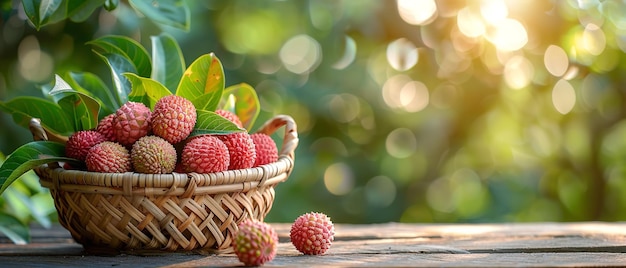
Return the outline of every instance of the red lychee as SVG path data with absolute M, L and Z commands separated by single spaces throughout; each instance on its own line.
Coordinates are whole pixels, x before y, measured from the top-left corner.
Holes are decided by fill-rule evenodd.
M 96 130 L 97 131 L 103 135 L 108 141 L 115 141 L 116 137 L 115 136 L 114 126 L 114 122 L 116 114 L 112 113 L 104 117 L 98 124 Z
M 243 125 L 239 117 L 235 114 L 227 110 L 219 109 L 214 112 L 221 116 L 227 119 L 232 122 L 236 125 L 241 128 L 243 128 Z
M 150 109 L 141 103 L 135 102 L 127 102 L 118 109 L 114 121 L 114 129 L 116 141 L 125 146 L 129 147 L 140 138 L 148 135 L 150 128 L 150 123 L 151 113 Z
M 250 135 L 251 139 L 252 139 L 255 146 L 256 155 L 256 159 L 253 167 L 254 167 L 271 163 L 276 162 L 278 158 L 278 152 L 276 144 L 272 138 L 268 135 L 263 133 L 255 133 Z
M 192 131 L 195 125 L 197 117 L 196 110 L 192 102 L 180 96 L 173 95 L 169 95 L 158 100 L 155 105 L 151 120 L 152 130 L 155 135 L 159 136 L 173 144 L 177 143 L 187 138 Z
M 216 135 L 215 137 L 219 138 L 225 144 L 228 149 L 230 156 L 229 170 L 252 168 L 254 164 L 256 159 L 256 153 L 254 143 L 250 136 L 247 132 L 236 132 L 231 134 L 223 135 Z
M 181 157 L 181 162 L 184 172 L 210 173 L 228 170 L 229 162 L 230 164 L 230 158 L 228 150 L 225 144 L 216 137 L 207 135 L 195 137 L 188 142 L 183 149 Z
M 106 141 L 106 138 L 100 133 L 96 131 L 90 130 L 85 130 L 83 131 L 79 131 L 74 133 L 69 137 L 67 143 L 66 141 L 65 153 L 67 157 L 74 158 L 84 162 L 90 148 L 102 142 Z
M 334 239 L 334 226 L 329 217 L 322 213 L 307 213 L 297 218 L 291 227 L 290 234 L 291 241 L 298 251 L 308 255 L 322 255 L 329 249 Z
M 87 171 L 109 173 L 123 173 L 132 171 L 130 155 L 127 149 L 119 143 L 107 141 L 104 141 L 92 147 L 89 151 L 85 160 Z

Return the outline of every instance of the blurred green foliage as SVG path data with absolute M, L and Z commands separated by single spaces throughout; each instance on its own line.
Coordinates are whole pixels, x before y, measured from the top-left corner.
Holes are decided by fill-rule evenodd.
M 66 20 L 44 26 L 38 31 L 29 24 L 19 1 L 3 2 L 0 29 L 0 101 L 23 95 L 41 95 L 38 85 L 49 83 L 56 72 L 85 71 L 97 74 L 110 86 L 113 82 L 106 66 L 85 43 L 106 34 L 127 35 L 149 48 L 150 37 L 166 31 L 178 40 L 186 62 L 213 51 L 224 65 L 227 86 L 245 82 L 256 88 L 262 107 L 257 126 L 279 112 L 293 116 L 299 126 L 300 144 L 296 152 L 296 166 L 288 181 L 277 186 L 276 200 L 267 221 L 289 222 L 307 211 L 322 211 L 338 222 L 368 223 L 392 221 L 415 222 L 467 222 L 625 220 L 626 162 L 626 89 L 624 53 L 626 49 L 626 5 L 621 1 L 470 0 L 376 1 L 188 1 L 190 18 L 188 32 L 143 18 L 124 0 L 112 12 L 99 7 L 81 23 Z M 0 114 L 0 151 L 7 153 L 30 140 L 30 132 L 15 125 L 7 114 Z

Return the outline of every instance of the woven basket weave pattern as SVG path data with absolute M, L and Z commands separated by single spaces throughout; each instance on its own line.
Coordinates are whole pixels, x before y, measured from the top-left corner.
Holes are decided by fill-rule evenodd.
M 208 174 L 189 173 L 185 174 L 96 173 L 43 166 L 35 169 L 43 186 L 50 189 L 59 217 L 59 221 L 72 235 L 75 240 L 87 248 L 109 248 L 123 250 L 150 250 L 181 251 L 200 250 L 215 253 L 229 252 L 233 236 L 237 229 L 237 224 L 245 219 L 263 220 L 272 207 L 275 195 L 274 187 L 279 183 L 286 180 L 294 165 L 294 152 L 298 142 L 296 127 L 295 123 L 291 117 L 282 115 L 269 120 L 258 132 L 270 134 L 285 125 L 285 134 L 278 161 L 267 165 L 248 169 L 232 170 Z

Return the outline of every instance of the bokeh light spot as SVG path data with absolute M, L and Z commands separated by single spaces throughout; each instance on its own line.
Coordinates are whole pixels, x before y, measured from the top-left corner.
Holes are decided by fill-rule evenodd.
M 567 55 L 565 51 L 561 47 L 554 45 L 550 45 L 546 50 L 544 57 L 544 64 L 549 73 L 556 77 L 560 77 L 565 74 L 568 69 L 569 65 L 569 60 Z
M 507 18 L 499 22 L 489 29 L 486 36 L 489 41 L 493 44 L 500 50 L 509 51 L 513 51 L 518 50 L 525 46 L 528 42 L 528 37 L 527 32 L 524 26 L 518 21 L 514 19 Z
M 552 92 L 552 101 L 554 106 L 558 112 L 562 114 L 566 114 L 570 112 L 573 108 L 576 102 L 576 94 L 572 85 L 568 81 L 561 79 L 555 85 Z
M 344 93 L 344 94 L 333 95 L 329 102 L 329 106 L 330 112 L 333 118 L 337 121 L 341 123 L 347 123 L 352 121 L 356 119 L 360 112 L 360 106 L 359 99 L 355 96 L 351 94 Z
M 286 69 L 293 73 L 299 74 L 303 74 L 311 72 L 318 66 L 321 61 L 322 53 L 320 44 L 310 36 L 304 34 L 302 35 L 298 35 L 286 41 L 280 50 L 279 56 Z
M 466 7 L 458 11 L 457 18 L 457 26 L 460 32 L 466 36 L 475 38 L 480 36 L 485 33 L 485 26 L 480 16 L 474 13 L 467 7 Z
M 367 183 L 365 187 L 365 197 L 369 203 L 379 207 L 386 207 L 392 204 L 396 197 L 396 186 L 394 182 L 389 177 L 385 176 L 377 176 L 370 179 Z
M 324 183 L 327 190 L 331 193 L 335 195 L 344 195 L 348 193 L 353 189 L 354 185 L 354 175 L 352 169 L 344 163 L 340 162 L 331 165 L 325 170 L 324 175 Z
M 606 37 L 602 29 L 596 25 L 590 22 L 585 28 L 582 35 L 581 45 L 583 49 L 584 49 L 592 55 L 596 56 L 601 54 L 604 50 L 606 46 Z
M 416 151 L 417 147 L 417 140 L 415 134 L 410 130 L 406 128 L 399 128 L 394 130 L 387 136 L 385 144 L 387 152 L 392 156 L 396 158 L 405 158 L 411 156 Z
M 521 55 L 517 55 L 507 61 L 504 71 L 504 79 L 508 86 L 514 89 L 520 89 L 525 87 L 529 85 L 532 80 L 534 73 L 534 69 L 532 63 L 527 59 Z
M 47 82 L 51 78 L 54 65 L 54 59 L 47 53 L 42 51 L 40 48 L 39 42 L 35 36 L 28 36 L 22 40 L 18 48 L 18 63 L 19 73 L 27 80 L 37 83 Z
M 332 65 L 332 67 L 339 70 L 344 69 L 350 65 L 354 60 L 356 56 L 357 50 L 357 46 L 355 40 L 349 36 L 345 36 L 345 46 L 343 56 L 336 62 Z
M 399 71 L 403 71 L 407 70 L 411 68 L 417 64 L 419 58 L 419 54 L 417 48 L 412 42 L 405 38 L 400 38 L 390 43 L 387 47 L 387 51 L 386 53 L 389 64 L 395 69 Z
M 424 25 L 429 23 L 436 17 L 437 13 L 437 6 L 434 0 L 397 0 L 397 7 L 401 18 L 406 22 L 413 25 Z
M 508 9 L 505 3 L 501 0 L 483 0 L 481 4 L 480 3 L 480 8 L 481 14 L 485 20 L 491 24 L 495 24 L 505 19 L 508 15 Z

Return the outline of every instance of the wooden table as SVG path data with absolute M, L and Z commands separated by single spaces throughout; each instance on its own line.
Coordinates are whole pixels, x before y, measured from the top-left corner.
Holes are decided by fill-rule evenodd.
M 476 267 L 501 267 L 590 266 L 617 267 L 626 266 L 626 223 L 583 222 L 577 223 L 484 224 L 399 224 L 395 223 L 364 225 L 336 224 L 336 239 L 328 253 L 322 256 L 305 256 L 298 253 L 288 239 L 290 224 L 272 224 L 279 234 L 280 240 L 277 258 L 264 266 L 353 266 Z M 112 257 L 85 255 L 81 246 L 73 242 L 67 231 L 57 226 L 50 230 L 34 229 L 32 243 L 27 245 L 14 245 L 5 238 L 0 240 L 0 267 L 152 267 L 237 266 L 242 265 L 233 254 L 210 256 L 195 254 L 160 254 L 145 256 L 124 254 Z

